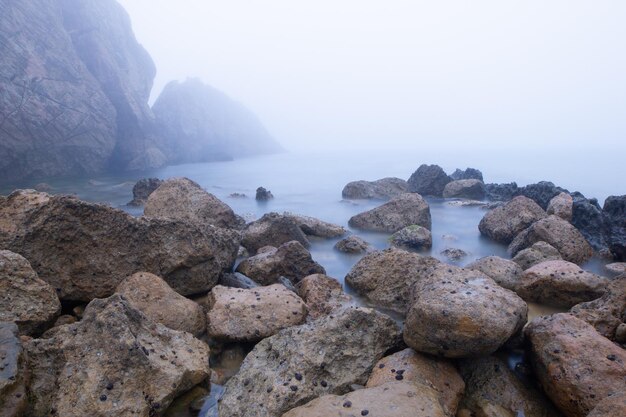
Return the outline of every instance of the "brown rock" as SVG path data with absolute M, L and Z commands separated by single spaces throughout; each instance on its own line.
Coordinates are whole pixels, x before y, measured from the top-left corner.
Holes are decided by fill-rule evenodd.
M 539 205 L 529 198 L 519 195 L 504 205 L 487 212 L 479 224 L 479 229 L 482 234 L 496 241 L 508 244 L 521 232 L 537 221 L 546 217 L 546 213 Z
M 431 230 L 431 218 L 429 205 L 419 194 L 411 193 L 405 193 L 378 207 L 360 214 L 353 216 L 349 221 L 349 226 L 359 229 L 371 231 L 394 233 L 410 225 L 419 225 Z
M 502 287 L 515 291 L 519 285 L 523 271 L 518 264 L 510 260 L 509 260 L 495 256 L 488 256 L 477 260 L 469 264 L 465 268 L 467 269 L 476 270 L 481 272 L 488 276 L 498 283 Z
M 347 184 L 342 191 L 342 197 L 346 199 L 374 199 L 387 200 L 396 197 L 401 194 L 406 193 L 408 187 L 406 181 L 399 178 L 391 178 L 385 178 L 374 181 L 354 181 Z
M 284 213 L 285 216 L 293 219 L 307 236 L 313 236 L 323 238 L 333 238 L 345 235 L 347 231 L 344 227 L 317 219 L 313 217 L 288 213 Z
M 540 241 L 535 243 L 530 247 L 520 251 L 513 257 L 512 261 L 516 263 L 524 270 L 542 262 L 552 260 L 563 260 L 558 250 L 551 245 L 542 241 Z
M 443 191 L 443 198 L 463 198 L 467 199 L 480 200 L 484 199 L 486 193 L 484 184 L 481 180 L 475 179 L 462 179 L 453 181 L 447 184 L 446 185 Z
M 613 417 L 622 416 L 626 415 L 626 390 L 621 392 L 612 394 L 608 396 L 598 403 L 598 404 L 586 417 Z
M 611 276 L 615 276 L 623 274 L 626 274 L 626 262 L 613 262 L 615 263 L 611 263 L 604 266 L 605 270 L 609 272 Z
M 337 250 L 344 253 L 353 254 L 358 254 L 370 252 L 374 250 L 372 246 L 368 242 L 361 238 L 357 236 L 352 235 L 345 238 L 337 242 L 334 247 Z
M 241 244 L 252 254 L 256 254 L 259 249 L 266 246 L 272 246 L 277 247 L 285 243 L 296 240 L 306 248 L 310 245 L 309 241 L 296 220 L 292 217 L 286 216 L 276 213 L 268 213 L 258 220 L 248 224 L 243 231 L 243 236 Z
M 26 416 L 25 410 L 26 410 L 28 398 L 26 394 L 26 385 L 28 382 L 27 360 L 18 334 L 18 328 L 14 323 L 4 322 L 0 322 L 0 415 L 3 417 L 17 417 Z
M 342 305 L 350 300 L 350 297 L 345 294 L 340 283 L 334 278 L 321 274 L 314 274 L 306 277 L 298 283 L 298 294 L 304 300 L 308 307 L 309 316 L 314 319 L 327 315 L 336 310 L 340 309 Z
M 573 199 L 571 195 L 562 191 L 561 193 L 551 199 L 548 205 L 547 210 L 547 214 L 551 215 L 555 215 L 569 222 L 572 220 L 573 212 Z
M 417 225 L 411 225 L 400 230 L 392 235 L 389 240 L 392 246 L 399 248 L 408 250 L 413 249 L 425 249 L 432 247 L 432 235 L 430 231 L 424 227 Z

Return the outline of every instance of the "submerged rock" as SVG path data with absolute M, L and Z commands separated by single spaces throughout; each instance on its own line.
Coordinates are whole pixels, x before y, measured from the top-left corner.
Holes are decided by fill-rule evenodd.
M 13 323 L 0 321 L 0 414 L 4 417 L 16 417 L 27 416 L 26 412 L 28 397 L 26 393 L 26 386 L 28 382 L 28 378 L 27 359 L 18 334 L 18 327 Z
M 430 229 L 431 227 L 431 217 L 429 205 L 419 194 L 411 193 L 405 193 L 380 206 L 368 211 L 353 216 L 349 221 L 349 226 L 359 229 L 371 231 L 394 233 L 405 227 L 412 225 L 418 225 Z
M 452 262 L 457 262 L 469 255 L 468 254 L 468 253 L 461 249 L 455 248 L 446 248 L 440 252 L 440 255 L 442 255 Z
M 556 196 L 551 199 L 546 210 L 548 215 L 555 215 L 567 221 L 572 221 L 573 213 L 573 199 L 571 195 L 567 193 L 563 192 Z
M 408 191 L 408 186 L 406 181 L 399 178 L 384 178 L 374 181 L 356 181 L 348 183 L 342 190 L 342 197 L 346 199 L 374 199 L 387 200 L 398 196 Z
M 516 262 L 495 256 L 489 256 L 478 259 L 464 267 L 467 269 L 479 271 L 488 276 L 498 283 L 499 285 L 515 292 L 520 284 L 520 282 L 523 272 L 522 268 Z
M 473 168 L 466 168 L 465 170 L 461 170 L 457 168 L 450 176 L 454 180 L 460 180 L 473 179 L 483 181 L 483 175 L 481 171 L 477 169 Z
M 298 283 L 298 295 L 306 302 L 309 312 L 309 316 L 314 319 L 327 315 L 341 308 L 343 304 L 349 301 L 350 297 L 345 294 L 340 283 L 334 278 L 321 274 L 314 274 L 306 277 Z
M 156 178 L 143 178 L 138 181 L 133 187 L 133 199 L 127 204 L 130 206 L 141 206 L 145 204 L 149 197 L 163 182 L 163 180 Z M 37 190 L 40 191 L 46 191 L 44 190 Z
M 482 234 L 496 241 L 507 244 L 511 242 L 517 235 L 537 221 L 546 217 L 546 212 L 534 202 L 528 198 L 523 197 L 517 197 L 504 205 L 487 212 L 480 222 L 478 228 Z
M 516 263 L 524 270 L 525 270 L 535 265 L 545 261 L 556 260 L 563 260 L 558 250 L 548 243 L 542 241 L 538 241 L 528 248 L 521 250 L 513 257 L 512 261 Z
M 462 198 L 476 200 L 482 200 L 486 194 L 484 185 L 481 180 L 473 179 L 464 179 L 460 180 L 456 180 L 451 182 L 446 185 L 443 191 L 443 198 Z
M 417 193 L 426 196 L 442 197 L 445 186 L 453 180 L 445 172 L 442 168 L 437 165 L 429 165 L 423 164 L 413 173 L 407 182 L 409 191 L 413 193 Z
M 353 254 L 358 254 L 370 252 L 374 250 L 374 249 L 368 242 L 361 238 L 357 236 L 352 235 L 345 238 L 337 242 L 334 247 L 337 250 L 344 253 Z
M 403 249 L 425 249 L 432 247 L 432 236 L 430 230 L 424 227 L 417 225 L 412 225 L 404 228 L 393 234 L 389 240 L 392 246 Z
M 259 249 L 266 246 L 272 246 L 277 247 L 283 244 L 295 240 L 307 248 L 310 244 L 305 234 L 300 227 L 299 223 L 293 217 L 287 216 L 272 212 L 264 215 L 262 218 L 247 225 L 243 232 L 242 245 L 252 254 L 256 254 Z
M 268 201 L 274 198 L 273 194 L 268 190 L 263 187 L 258 187 L 256 191 L 255 199 L 258 201 Z

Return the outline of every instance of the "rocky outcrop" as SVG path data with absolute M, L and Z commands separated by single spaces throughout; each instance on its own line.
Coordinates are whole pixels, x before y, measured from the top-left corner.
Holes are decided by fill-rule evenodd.
M 475 270 L 479 271 L 491 278 L 501 286 L 515 292 L 520 283 L 523 272 L 522 268 L 513 261 L 495 256 L 487 256 L 479 259 L 465 266 L 466 269 Z
M 522 196 L 515 198 L 509 202 L 486 213 L 479 224 L 479 229 L 482 234 L 496 241 L 507 244 L 511 242 L 517 235 L 537 221 L 546 217 L 546 212 L 534 202 L 528 198 Z
M 417 225 L 412 225 L 404 228 L 393 234 L 389 239 L 391 245 L 398 248 L 410 250 L 413 249 L 417 250 L 422 249 L 427 249 L 432 247 L 432 234 L 427 228 Z
M 413 173 L 407 182 L 409 191 L 426 196 L 431 196 L 442 197 L 445 186 L 453 180 L 445 172 L 442 168 L 437 165 L 429 165 L 423 164 Z
M 219 416 L 270 417 L 279 416 L 291 409 L 323 395 L 332 394 L 338 395 L 348 392 L 352 384 L 364 384 L 374 364 L 382 357 L 384 352 L 398 341 L 399 329 L 392 319 L 371 309 L 359 308 L 350 308 L 331 316 L 321 318 L 309 324 L 288 328 L 273 336 L 260 341 L 245 359 L 239 371 L 225 386 L 225 392 L 219 404 Z
M 127 204 L 130 206 L 142 206 L 147 202 L 148 198 L 164 181 L 157 178 L 143 178 L 136 183 L 133 187 L 133 199 Z
M 288 213 L 284 213 L 285 216 L 293 219 L 298 225 L 305 235 L 323 238 L 333 238 L 340 237 L 346 234 L 346 230 L 344 227 L 317 219 L 313 217 Z
M 551 245 L 542 241 L 540 241 L 535 243 L 530 247 L 520 251 L 513 257 L 512 261 L 516 263 L 524 270 L 525 270 L 535 265 L 546 261 L 555 260 L 561 260 L 562 258 L 558 250 Z
M 18 254 L 0 249 L 0 322 L 13 322 L 18 325 L 20 334 L 27 335 L 39 335 L 54 323 L 61 310 L 61 304 L 53 288 L 48 284 L 39 278 L 27 260 Z
M 28 382 L 28 377 L 27 360 L 18 333 L 18 327 L 13 323 L 0 321 L 0 412 L 3 417 L 19 417 L 27 415 L 26 411 L 28 398 L 26 394 L 26 386 Z
M 345 294 L 340 283 L 334 278 L 321 274 L 314 274 L 306 277 L 298 283 L 298 294 L 305 302 L 308 308 L 309 315 L 313 320 L 326 315 L 339 309 L 351 299 Z
M 243 232 L 242 245 L 252 254 L 256 254 L 259 249 L 266 246 L 272 246 L 277 247 L 285 243 L 292 241 L 297 241 L 307 248 L 311 244 L 297 222 L 293 217 L 287 216 L 272 212 L 265 214 L 262 218 L 247 225 Z
M 608 228 L 606 216 L 596 199 L 588 199 L 579 193 L 573 193 L 572 219 L 571 223 L 576 227 L 595 250 L 600 252 L 604 251 L 608 252 Z
M 182 221 L 135 218 L 119 210 L 102 205 L 89 203 L 67 196 L 53 196 L 28 190 L 15 192 L 0 202 L 0 246 L 21 254 L 27 258 L 38 275 L 52 286 L 62 300 L 88 301 L 94 298 L 110 296 L 122 280 L 136 272 L 145 271 L 160 276 L 177 292 L 186 295 L 207 291 L 215 285 L 220 275 L 232 268 L 239 248 L 238 234 L 224 229 L 207 227 L 199 228 Z
M 513 183 L 509 183 L 497 184 L 491 183 L 485 184 L 486 198 L 491 201 L 509 201 L 517 195 L 519 189 L 516 183 L 512 182 Z
M 608 243 L 609 249 L 615 260 L 622 261 L 626 261 L 626 195 L 621 196 L 611 196 L 606 199 L 604 206 L 604 213 L 606 214 L 608 227 Z
M 467 252 L 461 249 L 457 248 L 452 248 L 448 247 L 441 251 L 440 250 L 440 255 L 441 255 L 449 260 L 447 261 L 453 262 L 451 263 L 458 262 L 469 255 Z
M 255 196 L 255 200 L 263 202 L 268 201 L 274 198 L 274 197 L 270 190 L 268 190 L 263 187 L 258 187 L 256 190 Z
M 418 225 L 430 229 L 431 227 L 431 217 L 429 205 L 419 194 L 411 193 L 405 193 L 378 207 L 360 214 L 353 216 L 349 221 L 349 226 L 359 229 L 371 231 L 394 233 L 405 227 L 412 225 Z
M 563 192 L 556 196 L 551 199 L 546 210 L 548 215 L 555 215 L 567 221 L 571 221 L 573 216 L 573 199 L 571 195 L 567 193 Z
M 446 185 L 443 191 L 443 198 L 460 198 L 476 200 L 481 200 L 485 198 L 485 189 L 482 181 L 475 179 L 463 179 L 457 180 L 451 182 Z
M 560 187 L 555 186 L 552 182 L 545 181 L 541 181 L 534 184 L 530 184 L 517 190 L 517 195 L 522 195 L 535 201 L 543 210 L 547 210 L 550 201 L 556 196 L 563 192 L 567 193 L 568 191 Z
M 334 247 L 338 251 L 349 254 L 357 254 L 366 253 L 375 249 L 371 246 L 368 242 L 361 238 L 357 236 L 352 235 L 345 238 L 337 242 Z
M 115 295 L 107 299 L 94 300 L 89 305 L 82 320 L 76 323 L 55 328 L 45 338 L 30 340 L 25 347 L 28 355 L 31 375 L 28 416 L 49 416 L 54 409 L 56 415 L 125 416 L 147 416 L 160 414 L 178 394 L 183 393 L 207 378 L 209 374 L 208 361 L 209 350 L 207 345 L 187 333 L 172 330 L 148 320 L 144 315 L 130 305 L 122 296 Z
M 367 181 L 361 180 L 348 183 L 342 190 L 342 197 L 346 199 L 374 199 L 387 200 L 398 196 L 408 191 L 408 186 L 406 181 L 399 178 L 391 178 L 385 178 L 374 181 Z
M 483 180 L 483 175 L 481 171 L 477 169 L 473 168 L 466 168 L 465 170 L 461 170 L 457 168 L 450 176 L 454 180 L 460 180 L 473 179 L 478 180 L 482 182 Z

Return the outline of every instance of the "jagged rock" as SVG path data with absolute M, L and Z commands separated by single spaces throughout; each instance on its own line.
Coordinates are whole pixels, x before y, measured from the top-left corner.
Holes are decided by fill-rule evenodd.
M 515 198 L 509 202 L 486 213 L 479 223 L 479 229 L 482 234 L 496 241 L 507 244 L 511 242 L 517 235 L 537 221 L 546 217 L 545 211 L 529 198 L 521 196 Z
M 392 246 L 403 249 L 423 249 L 432 247 L 432 236 L 430 230 L 424 227 L 417 225 L 410 225 L 394 233 L 389 240 Z
M 18 327 L 13 322 L 0 322 L 0 414 L 4 417 L 17 417 L 26 416 L 26 412 L 28 398 L 26 394 L 26 385 L 28 382 L 28 377 L 27 360 L 18 333 Z
M 457 168 L 450 176 L 454 180 L 459 180 L 474 179 L 478 180 L 483 181 L 483 175 L 481 171 L 477 169 L 473 168 L 466 168 L 464 171 Z
M 348 392 L 352 384 L 364 384 L 375 362 L 381 358 L 386 350 L 397 343 L 400 332 L 395 322 L 387 316 L 370 309 L 362 308 L 350 308 L 301 326 L 288 328 L 258 343 L 246 357 L 239 371 L 227 384 L 219 405 L 219 416 L 257 417 L 270 417 L 277 416 L 299 405 L 326 394 L 342 394 Z
M 356 181 L 348 183 L 342 190 L 342 197 L 346 199 L 374 199 L 387 200 L 398 196 L 408 191 L 408 186 L 406 181 L 399 178 L 393 178 L 385 178 L 374 181 Z
M 255 199 L 258 201 L 266 201 L 270 200 L 274 198 L 273 194 L 268 190 L 263 187 L 258 187 L 256 191 Z
M 374 250 L 374 249 L 368 242 L 361 238 L 357 236 L 352 235 L 345 238 L 337 242 L 334 247 L 338 251 L 350 254 L 358 254 L 370 252 Z
M 239 234 L 224 229 L 207 227 L 199 228 L 182 221 L 139 218 L 135 218 L 122 211 L 102 205 L 89 203 L 67 196 L 53 196 L 28 190 L 15 192 L 0 202 L 0 246 L 21 254 L 28 259 L 40 278 L 52 285 L 61 300 L 89 301 L 94 298 L 110 296 L 122 280 L 136 272 L 145 271 L 162 277 L 177 292 L 186 295 L 207 291 L 216 284 L 220 275 L 233 267 L 239 245 Z
M 571 222 L 573 215 L 573 199 L 571 195 L 567 193 L 563 192 L 556 196 L 551 199 L 546 210 L 547 214 L 551 215 L 555 215 L 567 221 Z
M 446 185 L 443 191 L 443 198 L 462 198 L 476 200 L 482 200 L 485 196 L 485 189 L 484 184 L 481 180 L 473 179 L 463 179 L 457 180 L 451 182 Z
M 267 285 L 275 283 L 280 276 L 284 276 L 296 283 L 305 277 L 312 274 L 319 273 L 325 274 L 325 269 L 312 259 L 311 255 L 308 250 L 297 241 L 290 241 L 278 247 L 279 248 L 270 247 L 254 256 L 244 260 L 237 266 L 237 271 L 251 278 L 256 282 L 262 285 Z
M 173 178 L 165 181 L 149 196 L 144 209 L 144 217 L 183 220 L 199 227 L 210 225 L 226 228 L 240 229 L 245 224 L 244 220 L 235 214 L 231 208 L 213 195 L 207 192 L 198 184 L 187 178 Z
M 429 205 L 419 194 L 411 193 L 405 193 L 376 208 L 354 216 L 349 221 L 349 226 L 359 229 L 373 231 L 393 233 L 398 231 L 405 227 L 412 225 L 418 225 L 430 229 L 431 227 L 431 217 Z
M 413 284 L 426 276 L 436 266 L 441 263 L 434 258 L 394 248 L 381 251 L 377 251 L 367 255 L 357 262 L 345 277 L 345 281 L 357 293 L 376 305 L 402 314 L 406 314 L 410 297 L 410 289 Z
M 227 287 L 237 288 L 248 289 L 259 287 L 259 284 L 243 274 L 237 272 L 233 273 L 226 273 L 221 276 L 217 284 Z
M 548 243 L 539 240 L 530 247 L 520 251 L 513 257 L 512 261 L 516 263 L 524 270 L 525 270 L 535 265 L 545 261 L 556 260 L 561 260 L 562 258 L 558 250 Z
M 148 319 L 120 295 L 114 295 L 106 299 L 96 299 L 89 304 L 81 321 L 74 324 L 58 327 L 47 333 L 46 338 L 30 340 L 25 346 L 29 360 L 31 376 L 28 416 L 48 416 L 54 409 L 56 415 L 125 416 L 145 416 L 161 414 L 176 395 L 185 392 L 207 378 L 209 374 L 208 362 L 209 350 L 207 345 L 187 333 L 171 330 Z
M 157 178 L 143 178 L 138 181 L 133 187 L 133 199 L 127 204 L 130 206 L 142 206 L 147 202 L 148 198 L 164 181 Z
M 608 243 L 609 249 L 616 261 L 626 261 L 626 195 L 621 196 L 611 196 L 607 198 L 604 204 L 604 213 L 606 214 L 608 227 Z
M 591 258 L 593 254 L 593 250 L 589 244 L 578 230 L 568 222 L 556 216 L 551 215 L 534 223 L 529 227 L 515 237 L 508 249 L 511 254 L 515 255 L 522 250 L 531 246 L 535 243 L 541 241 L 547 242 L 558 250 L 564 260 L 578 264 L 580 264 Z
M 626 415 L 626 391 L 620 391 L 622 392 L 615 393 L 608 396 L 598 403 L 594 409 L 586 417 L 601 417 L 618 416 L 622 416 Z
M 340 309 L 342 305 L 350 300 L 350 297 L 344 294 L 341 284 L 334 278 L 321 274 L 314 274 L 306 277 L 298 283 L 298 294 L 304 300 L 308 307 L 309 316 L 314 319 L 327 315 L 336 310 Z
M 605 398 L 613 393 L 623 391 L 626 374 L 626 352 L 601 335 L 589 324 L 569 314 L 560 313 L 536 318 L 525 328 L 525 334 L 530 343 L 533 367 L 544 391 L 561 411 L 569 417 L 585 417 Z
M 61 309 L 61 304 L 53 288 L 38 277 L 28 261 L 20 255 L 6 250 L 0 250 L 0 322 L 15 322 L 19 328 L 19 333 L 25 335 L 38 335 L 50 327 L 60 313 Z
M 185 331 L 199 337 L 206 329 L 206 321 L 203 310 L 200 305 L 180 295 L 168 286 L 166 282 L 159 277 L 150 273 L 138 272 L 124 280 L 116 287 L 116 293 L 120 294 L 129 302 L 131 306 L 142 312 L 147 317 L 156 323 L 160 323 L 173 330 Z
M 556 196 L 563 192 L 567 193 L 568 191 L 560 187 L 555 186 L 552 182 L 544 181 L 540 181 L 540 182 L 523 187 L 518 190 L 517 195 L 521 195 L 533 200 L 544 210 L 547 210 L 550 201 Z
M 217 286 L 212 289 L 209 295 L 207 303 L 208 308 L 207 319 L 207 334 L 211 337 L 219 340 L 231 342 L 257 341 L 275 334 L 285 328 L 301 324 L 305 321 L 307 314 L 307 308 L 302 299 L 281 284 L 276 284 L 268 286 L 249 289 L 239 289 Z
M 428 386 L 401 382 L 391 382 L 374 388 L 360 389 L 344 395 L 325 395 L 282 415 L 282 417 L 327 417 L 331 416 L 344 417 L 361 416 L 410 417 L 446 417 L 447 415 L 441 405 L 437 391 Z
M 409 191 L 413 193 L 417 193 L 426 196 L 431 196 L 442 197 L 444 188 L 452 179 L 445 172 L 442 168 L 437 165 L 430 165 L 422 164 L 411 176 L 407 182 Z
M 582 270 L 579 266 L 573 263 L 561 260 L 553 260 L 540 263 L 524 271 L 516 291 L 523 299 L 557 307 L 571 307 L 579 303 L 596 299 L 603 295 L 609 282 L 607 278 Z
M 581 233 L 594 249 L 599 252 L 604 251 L 608 251 L 608 233 L 609 233 L 606 216 L 596 199 L 588 199 L 579 193 L 572 193 L 573 200 L 572 217 L 571 222 Z
M 333 238 L 342 236 L 346 233 L 346 229 L 344 227 L 320 220 L 316 218 L 308 216 L 298 215 L 290 213 L 284 213 L 284 216 L 293 218 L 303 232 L 308 236 L 314 236 L 324 238 Z
M 465 266 L 466 269 L 477 270 L 488 276 L 498 283 L 501 286 L 515 292 L 518 287 L 523 273 L 522 269 L 516 262 L 495 256 L 487 256 L 479 259 Z
M 242 245 L 252 254 L 256 254 L 259 249 L 266 246 L 272 246 L 276 247 L 293 240 L 300 242 L 305 247 L 309 247 L 309 241 L 296 220 L 292 217 L 286 216 L 276 213 L 267 213 L 262 218 L 247 225 L 243 232 Z
M 517 194 L 519 189 L 516 183 L 512 182 L 513 183 L 493 184 L 494 183 L 485 184 L 486 198 L 491 201 L 508 201 L 514 198 Z
M 461 249 L 455 248 L 446 248 L 440 252 L 440 255 L 442 255 L 452 262 L 457 262 L 469 255 L 468 254 L 468 253 Z

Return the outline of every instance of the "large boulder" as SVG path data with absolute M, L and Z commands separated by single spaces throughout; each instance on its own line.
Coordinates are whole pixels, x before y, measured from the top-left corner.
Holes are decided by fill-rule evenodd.
M 292 214 L 293 213 L 284 213 L 285 216 L 293 218 L 303 232 L 308 236 L 313 236 L 323 238 L 334 238 L 342 236 L 347 232 L 345 228 L 341 226 L 320 220 L 316 218 L 308 216 Z
M 300 227 L 299 223 L 292 217 L 283 215 L 276 213 L 268 213 L 258 220 L 248 224 L 244 230 L 241 244 L 252 254 L 256 254 L 259 249 L 266 246 L 272 246 L 277 247 L 285 243 L 295 240 L 307 248 L 310 244 L 305 234 Z
M 529 198 L 521 196 L 515 198 L 509 202 L 486 213 L 479 224 L 479 229 L 482 234 L 496 241 L 507 244 L 511 242 L 517 235 L 537 221 L 546 217 L 545 211 Z
M 419 194 L 411 193 L 405 193 L 380 206 L 352 217 L 349 221 L 349 226 L 359 229 L 371 231 L 394 233 L 405 227 L 412 225 L 418 225 L 430 229 L 431 227 L 431 217 L 429 205 Z
M 305 321 L 307 314 L 307 308 L 303 300 L 294 293 L 281 284 L 274 284 L 269 286 L 250 289 L 231 288 L 219 286 L 214 287 L 209 294 L 207 304 L 207 333 L 210 337 L 227 342 L 257 341 L 275 334 L 282 329 L 301 324 Z
M 198 336 L 205 332 L 206 320 L 202 306 L 182 296 L 169 287 L 166 282 L 154 274 L 143 272 L 138 272 L 124 280 L 116 287 L 116 293 L 121 295 L 129 302 L 131 306 L 142 312 L 147 317 L 156 323 L 160 323 L 173 330 L 185 331 L 194 335 Z
M 523 272 L 522 268 L 516 263 L 510 260 L 495 256 L 488 256 L 479 259 L 465 266 L 465 268 L 479 271 L 491 278 L 501 286 L 511 290 L 516 291 L 520 283 Z
M 394 233 L 389 239 L 391 245 L 401 249 L 412 250 L 427 249 L 432 247 L 432 234 L 427 228 L 417 225 L 410 225 Z
M 359 254 L 363 253 L 370 252 L 374 249 L 368 242 L 361 238 L 355 235 L 351 235 L 337 242 L 334 247 L 338 251 L 349 254 Z
M 473 179 L 478 180 L 482 182 L 483 180 L 483 175 L 481 171 L 477 169 L 473 168 L 467 168 L 463 170 L 457 168 L 450 176 L 454 180 L 460 180 Z
M 508 201 L 515 197 L 519 189 L 516 183 L 512 182 L 513 183 L 509 183 L 497 184 L 491 183 L 485 184 L 485 188 L 486 194 L 487 199 L 491 201 Z
M 28 415 L 35 417 L 51 415 L 53 409 L 58 416 L 80 415 L 101 416 L 145 416 L 161 414 L 175 397 L 205 380 L 209 374 L 209 347 L 188 333 L 171 330 L 148 319 L 120 295 L 114 295 L 109 298 L 94 300 L 89 304 L 81 321 L 73 324 L 58 327 L 47 333 L 46 338 L 30 340 L 25 346 L 29 360 L 31 377 Z
M 535 265 L 545 261 L 556 260 L 563 260 L 558 250 L 551 245 L 542 241 L 540 241 L 535 243 L 531 246 L 518 252 L 513 258 L 512 261 L 516 263 L 524 270 L 525 270 Z
M 561 260 L 543 262 L 524 271 L 516 291 L 525 300 L 537 302 L 544 305 L 569 308 L 579 303 L 596 299 L 603 295 L 609 283 L 609 279 L 583 270 L 577 264 Z
M 457 180 L 451 182 L 446 185 L 443 191 L 443 198 L 462 198 L 476 200 L 481 200 L 485 198 L 485 189 L 484 184 L 481 180 L 473 179 L 463 179 Z
M 525 196 L 535 201 L 542 209 L 547 210 L 550 201 L 556 196 L 563 192 L 567 192 L 568 191 L 560 187 L 556 186 L 551 182 L 545 181 L 541 181 L 534 184 L 530 184 L 517 190 L 517 195 Z
M 533 367 L 544 391 L 561 411 L 569 417 L 585 417 L 605 398 L 614 393 L 624 390 L 624 382 L 626 378 L 626 351 L 599 334 L 591 325 L 569 314 L 562 313 L 554 315 L 535 318 L 524 330 L 530 344 Z
M 606 214 L 608 227 L 608 243 L 609 249 L 616 261 L 626 261 L 626 195 L 621 196 L 611 196 L 607 198 L 604 204 L 604 213 Z
M 239 235 L 226 229 L 207 227 L 200 228 L 180 220 L 135 218 L 122 211 L 104 205 L 88 203 L 69 196 L 52 196 L 30 190 L 13 192 L 7 199 L 0 200 L 0 246 L 21 254 L 28 259 L 40 278 L 52 285 L 61 300 L 88 301 L 94 298 L 110 296 L 122 280 L 136 272 L 144 271 L 163 277 L 172 288 L 183 295 L 193 294 L 207 291 L 215 285 L 221 275 L 233 267 L 239 246 Z
M 14 322 L 18 325 L 20 334 L 27 335 L 38 335 L 52 325 L 61 311 L 61 304 L 54 289 L 47 283 L 39 278 L 28 261 L 18 254 L 4 250 L 0 250 L 0 322 Z
M 231 208 L 216 197 L 206 191 L 198 184 L 187 178 L 173 178 L 165 181 L 149 196 L 144 209 L 144 217 L 183 220 L 200 227 L 210 225 L 226 228 L 240 229 L 245 223 L 243 219 L 235 214 Z
M 360 308 L 350 308 L 331 316 L 321 318 L 309 324 L 285 329 L 273 336 L 260 341 L 247 356 L 238 372 L 227 384 L 219 405 L 219 416 L 258 417 L 270 417 L 279 416 L 291 409 L 323 395 L 332 394 L 340 395 L 349 392 L 352 384 L 364 384 L 374 365 L 388 349 L 398 342 L 400 332 L 395 322 L 387 316 L 370 309 Z
M 398 196 L 408 191 L 408 186 L 406 181 L 399 178 L 391 178 L 385 178 L 374 181 L 362 181 L 364 180 L 350 182 L 342 189 L 342 197 L 346 199 L 374 199 L 387 200 Z
M 320 273 L 324 274 L 325 270 L 322 266 L 313 260 L 309 251 L 297 241 L 290 241 L 277 248 L 271 247 L 266 247 L 256 255 L 242 261 L 237 267 L 237 271 L 249 277 L 262 285 L 275 284 L 282 275 L 294 283 L 298 282 L 305 277 L 312 274 Z
M 344 293 L 341 284 L 334 278 L 321 274 L 314 274 L 306 277 L 298 283 L 298 294 L 305 302 L 308 308 L 310 317 L 316 319 L 322 316 L 330 314 L 339 309 L 351 299 Z
M 133 199 L 127 204 L 130 206 L 143 206 L 146 202 L 151 194 L 163 183 L 163 180 L 156 178 L 143 178 L 138 181 L 133 187 Z
M 445 172 L 442 168 L 437 165 L 430 165 L 422 164 L 410 177 L 408 181 L 408 190 L 411 192 L 427 196 L 431 196 L 442 197 L 444 188 L 452 179 Z
M 398 249 L 389 249 L 382 251 L 377 251 L 367 255 L 357 262 L 345 277 L 345 282 L 358 294 L 377 306 L 397 312 L 404 315 L 409 307 L 410 293 L 411 286 L 416 282 L 427 276 L 441 262 L 434 258 Z
M 551 199 L 546 210 L 547 214 L 551 215 L 555 215 L 563 219 L 571 222 L 573 215 L 573 200 L 572 196 L 568 193 L 562 192 L 556 196 Z
M 18 417 L 27 416 L 26 411 L 28 398 L 26 394 L 26 386 L 28 382 L 28 376 L 27 361 L 18 332 L 18 327 L 13 323 L 0 321 L 0 414 L 4 417 Z
M 578 264 L 580 264 L 591 258 L 593 254 L 593 249 L 578 230 L 568 222 L 556 216 L 551 215 L 534 223 L 525 230 L 516 236 L 509 246 L 508 250 L 513 256 L 522 250 L 531 246 L 535 243 L 541 241 L 547 242 L 558 250 L 564 260 Z

